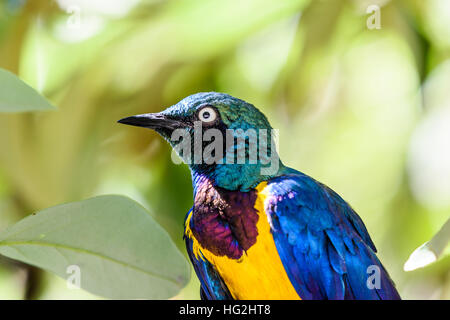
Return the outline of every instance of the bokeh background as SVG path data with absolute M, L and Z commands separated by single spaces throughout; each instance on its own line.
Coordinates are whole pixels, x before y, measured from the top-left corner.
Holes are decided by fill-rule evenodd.
M 407 273 L 403 271 L 403 265 L 412 251 L 435 234 L 450 215 L 450 1 L 446 0 L 316 0 L 245 0 L 0 0 L 0 66 L 16 74 L 50 100 L 59 109 L 48 112 L 0 115 L 0 230 L 34 211 L 58 204 L 111 193 L 128 195 L 143 204 L 168 231 L 182 251 L 183 217 L 192 204 L 192 188 L 187 166 L 172 164 L 169 146 L 152 131 L 118 125 L 115 120 L 133 114 L 160 111 L 192 93 L 212 90 L 228 93 L 253 103 L 265 113 L 279 132 L 281 156 L 284 162 L 324 182 L 344 197 L 362 217 L 379 251 L 379 255 L 405 299 L 450 299 L 450 257 L 445 258 L 428 267 Z M 98 298 L 82 290 L 69 290 L 61 278 L 0 257 L 0 299 Z M 199 298 L 198 280 L 194 276 L 189 284 L 176 298 Z M 379 5 L 381 28 L 369 29 L 366 21 L 374 14 L 366 11 L 370 5 Z

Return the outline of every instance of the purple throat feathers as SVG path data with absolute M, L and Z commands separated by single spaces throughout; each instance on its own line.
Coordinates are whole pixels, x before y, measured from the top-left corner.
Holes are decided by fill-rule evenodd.
M 258 233 L 257 224 L 259 217 L 258 213 L 254 206 L 257 196 L 257 190 L 252 190 L 248 192 L 232 191 L 213 186 L 209 181 L 202 181 L 195 194 L 193 213 L 190 226 L 193 234 L 202 247 L 208 250 L 218 256 L 226 256 L 232 259 L 238 259 L 242 257 L 243 253 L 255 244 Z

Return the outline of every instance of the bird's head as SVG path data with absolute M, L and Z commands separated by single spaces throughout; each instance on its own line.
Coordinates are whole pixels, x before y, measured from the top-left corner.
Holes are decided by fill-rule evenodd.
M 166 139 L 188 165 L 193 173 L 194 178 L 205 176 L 213 180 L 216 185 L 227 189 L 238 190 L 247 190 L 266 178 L 277 174 L 281 165 L 274 145 L 272 128 L 264 114 L 251 104 L 226 94 L 213 92 L 194 94 L 185 98 L 176 104 L 159 113 L 151 113 L 132 116 L 119 120 L 120 123 L 153 129 Z

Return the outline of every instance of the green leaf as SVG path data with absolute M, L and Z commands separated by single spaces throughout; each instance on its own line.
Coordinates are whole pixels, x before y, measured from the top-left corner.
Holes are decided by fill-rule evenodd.
M 48 101 L 35 90 L 12 73 L 6 70 L 0 68 L 0 112 L 22 112 L 44 110 L 49 110 L 56 109 Z
M 445 249 L 449 245 L 450 241 L 450 219 L 448 219 L 441 229 L 435 234 L 431 240 L 423 244 L 414 251 L 404 265 L 404 271 L 412 271 L 416 269 L 424 267 L 436 261 L 443 255 L 447 252 Z
M 177 294 L 188 282 L 190 275 L 190 268 L 188 262 L 173 243 L 165 230 L 160 227 L 140 204 L 124 196 L 112 195 L 105 195 L 78 202 L 65 204 L 45 209 L 20 221 L 0 234 L 0 254 L 50 271 L 66 279 L 70 279 L 74 269 L 80 268 L 80 287 L 103 297 L 118 299 L 145 298 L 152 299 L 167 299 Z

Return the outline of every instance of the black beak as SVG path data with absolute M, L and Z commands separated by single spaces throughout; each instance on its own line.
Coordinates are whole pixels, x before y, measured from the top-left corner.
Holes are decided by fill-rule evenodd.
M 173 130 L 179 128 L 183 126 L 183 122 L 173 119 L 171 119 L 164 115 L 160 113 L 147 113 L 149 114 L 144 114 L 127 117 L 122 119 L 118 120 L 118 124 L 119 123 L 135 126 L 148 128 L 153 129 L 168 129 Z

